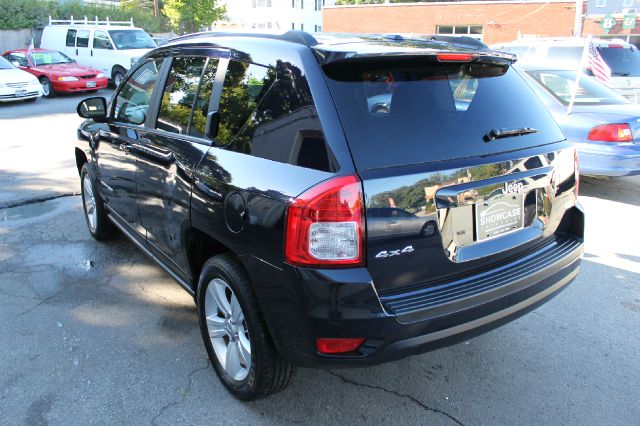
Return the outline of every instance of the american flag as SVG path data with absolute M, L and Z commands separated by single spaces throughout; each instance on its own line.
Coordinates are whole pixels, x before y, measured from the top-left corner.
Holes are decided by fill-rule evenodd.
M 591 70 L 596 78 L 608 84 L 611 76 L 611 70 L 605 62 L 595 46 L 591 40 L 588 41 L 587 53 L 588 61 L 587 68 Z

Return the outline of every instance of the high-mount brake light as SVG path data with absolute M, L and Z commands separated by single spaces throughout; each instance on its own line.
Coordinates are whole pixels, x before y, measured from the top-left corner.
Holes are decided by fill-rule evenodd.
M 469 62 L 477 58 L 477 54 L 461 53 L 437 53 L 436 56 L 439 62 Z
M 296 198 L 287 210 L 285 237 L 285 261 L 292 265 L 316 267 L 351 267 L 364 265 L 364 201 L 361 181 L 356 175 L 350 175 L 329 179 L 308 190 Z
M 593 141 L 614 142 L 633 142 L 633 135 L 629 124 L 625 123 L 619 123 L 617 124 L 606 124 L 597 126 L 591 129 L 588 135 L 588 139 Z

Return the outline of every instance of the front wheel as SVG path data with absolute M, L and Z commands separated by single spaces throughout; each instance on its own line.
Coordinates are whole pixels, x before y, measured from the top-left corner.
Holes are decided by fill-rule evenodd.
M 116 66 L 114 68 L 112 72 L 112 83 L 115 88 L 119 87 L 122 82 L 124 79 L 126 72 L 122 67 Z
M 56 96 L 54 95 L 56 95 L 51 82 L 47 77 L 43 77 L 39 80 L 42 86 L 43 96 L 47 98 L 51 98 Z
M 201 331 L 207 353 L 216 373 L 229 392 L 241 400 L 255 400 L 283 390 L 289 383 L 294 371 L 293 366 L 279 356 L 270 338 L 246 273 L 237 260 L 230 253 L 211 257 L 204 265 L 200 277 L 197 295 L 197 306 Z
M 93 238 L 97 240 L 106 240 L 113 236 L 114 232 L 114 228 L 108 217 L 102 200 L 97 190 L 86 163 L 81 168 L 81 192 L 85 217 L 88 228 Z

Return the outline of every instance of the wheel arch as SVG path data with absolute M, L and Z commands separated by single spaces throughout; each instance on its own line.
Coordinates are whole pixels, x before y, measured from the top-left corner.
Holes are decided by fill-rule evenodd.
M 87 156 L 85 152 L 79 148 L 75 147 L 75 154 L 76 164 L 79 175 L 80 175 L 83 165 L 88 162 Z
M 235 254 L 231 249 L 209 234 L 195 227 L 190 227 L 185 232 L 184 238 L 187 257 L 192 276 L 192 287 L 194 294 L 197 292 L 199 277 L 205 262 L 212 257 L 220 254 L 227 253 L 233 256 L 242 264 L 240 257 Z

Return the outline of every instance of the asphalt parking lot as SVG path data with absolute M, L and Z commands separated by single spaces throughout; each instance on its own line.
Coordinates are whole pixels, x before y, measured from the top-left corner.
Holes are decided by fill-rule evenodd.
M 514 322 L 468 342 L 377 367 L 328 371 L 299 369 L 289 389 L 268 399 L 246 404 L 235 400 L 225 391 L 209 365 L 200 336 L 193 300 L 123 237 L 108 243 L 93 242 L 84 224 L 72 143 L 79 120 L 74 111 L 81 95 L 39 100 L 34 104 L 0 105 L 0 342 L 0 424 L 279 424 L 302 423 L 327 424 L 626 424 L 640 424 L 640 332 L 640 177 L 606 180 L 582 179 L 581 200 L 587 212 L 586 252 L 580 276 L 570 287 L 544 306 Z

